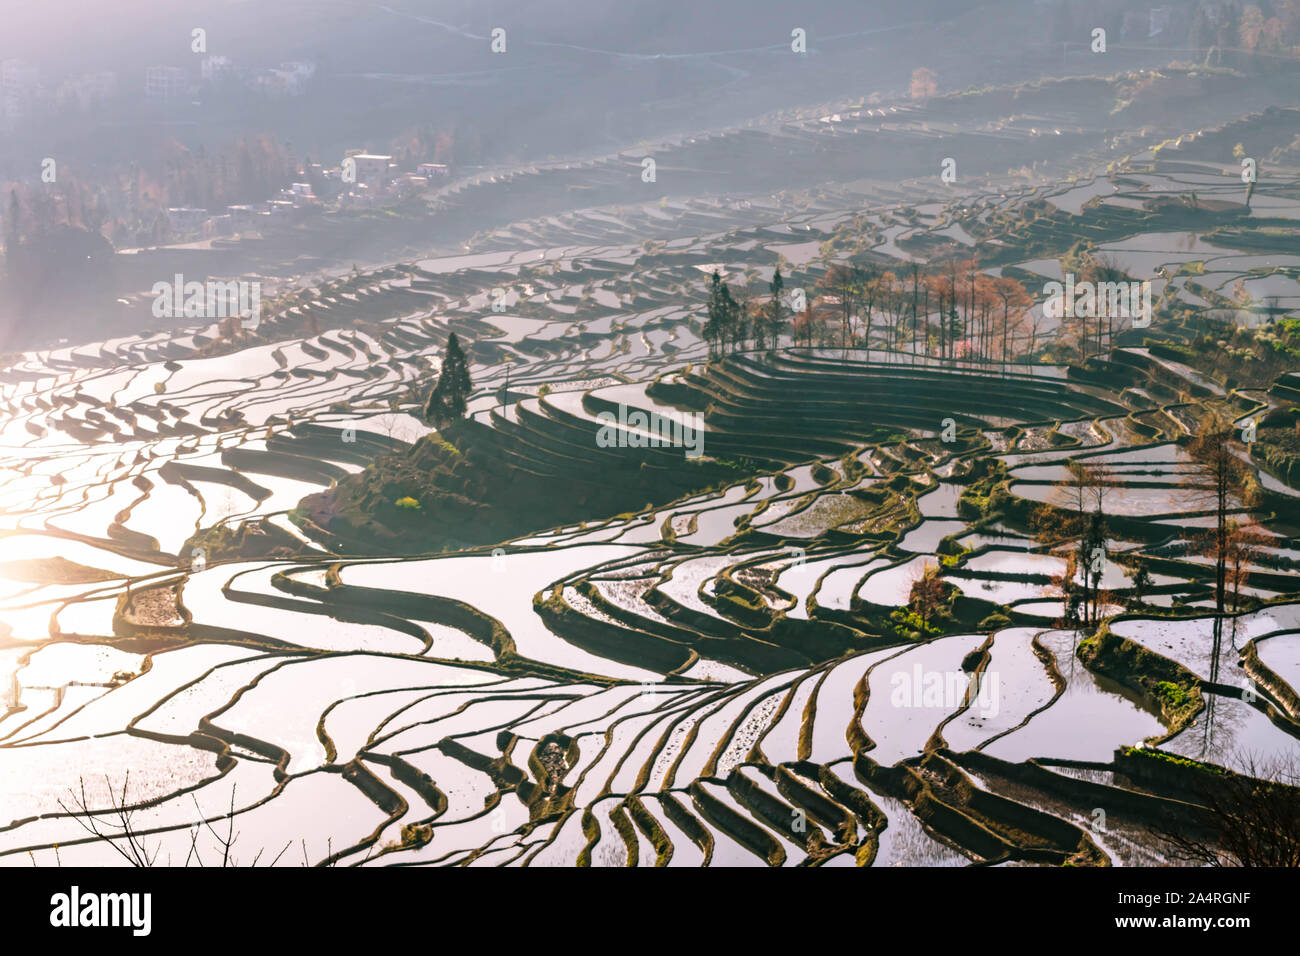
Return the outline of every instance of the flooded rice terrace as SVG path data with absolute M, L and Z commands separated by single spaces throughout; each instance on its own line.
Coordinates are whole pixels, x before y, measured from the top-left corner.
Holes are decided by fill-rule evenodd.
M 1212 204 L 1235 188 L 1222 159 L 1200 142 L 1134 152 L 1111 174 L 1054 179 L 937 201 L 931 183 L 809 186 L 798 198 L 683 199 L 521 219 L 451 255 L 323 280 L 247 335 L 200 326 L 23 354 L 0 374 L 0 863 L 120 864 L 128 841 L 174 865 L 219 859 L 221 821 L 234 816 L 234 862 L 285 865 L 944 865 L 1014 861 L 1132 864 L 1164 860 L 1151 822 L 1180 803 L 1175 785 L 1132 768 L 1134 744 L 1235 768 L 1300 751 L 1300 625 L 1293 525 L 1279 520 L 1249 557 L 1248 607 L 1216 624 L 1213 586 L 1193 532 L 1214 515 L 1187 478 L 1197 409 L 1245 419 L 1295 402 L 1300 386 L 1225 390 L 1167 350 L 1121 337 L 1077 367 L 1042 352 L 1032 363 L 938 356 L 865 317 L 852 343 L 791 341 L 711 360 L 702 314 L 711 272 L 765 291 L 776 267 L 813 298 L 849 222 L 860 252 L 887 266 L 999 247 L 997 270 L 1039 292 L 1076 236 L 1089 235 L 1134 278 L 1162 277 L 1162 312 L 1268 298 L 1278 316 L 1300 309 L 1300 259 L 1242 221 L 1217 222 Z M 1089 572 L 1036 532 L 1034 510 L 1055 500 L 1079 463 L 1105 471 L 1107 516 L 1090 627 L 1068 622 L 1070 597 Z M 853 131 L 910 141 L 928 120 L 921 106 L 792 121 L 772 135 L 836 150 Z M 467 350 L 473 383 L 466 418 L 435 433 L 421 412 L 454 331 Z M 676 449 L 595 440 L 623 408 L 651 423 L 704 415 L 701 464 Z M 445 513 L 433 498 L 402 498 L 410 474 L 371 481 L 375 461 L 452 462 Z M 1270 225 L 1299 216 L 1293 148 L 1258 186 Z M 613 162 L 514 173 L 514 190 L 608 175 Z M 1247 460 L 1271 499 L 1262 517 L 1295 507 L 1296 488 Z M 1103 790 L 1119 794 L 1106 835 L 1088 825 Z M 702 167 L 712 145 L 676 143 L 680 168 Z M 919 606 L 917 584 L 937 580 L 938 607 Z M 407 522 L 369 520 L 396 507 L 421 510 Z M 1038 131 L 1008 128 L 1003 134 L 1038 149 Z M 494 183 L 478 183 L 444 199 L 463 204 Z M 1200 211 L 1167 203 L 1195 188 Z

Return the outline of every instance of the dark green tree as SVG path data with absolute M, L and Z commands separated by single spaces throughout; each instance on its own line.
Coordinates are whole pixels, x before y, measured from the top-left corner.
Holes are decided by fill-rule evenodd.
M 438 381 L 431 393 L 425 407 L 425 419 L 437 425 L 463 418 L 467 410 L 468 398 L 472 389 L 472 384 L 467 361 L 454 331 L 449 338 Z
M 955 343 L 958 337 L 964 334 L 964 323 L 956 307 L 952 305 L 947 314 L 947 336 L 948 358 L 956 357 Z
M 1137 603 L 1142 603 L 1153 584 L 1151 576 L 1149 571 L 1145 565 L 1139 565 L 1132 577 L 1133 587 L 1133 595 Z
M 722 284 L 719 272 L 715 269 L 711 277 L 710 296 L 707 308 L 707 317 L 703 333 L 711 355 L 722 341 L 725 327 L 725 321 L 723 315 Z
M 779 347 L 779 339 L 784 323 L 784 313 L 781 298 L 784 288 L 784 281 L 778 266 L 769 285 L 770 299 L 767 320 L 768 348 L 773 350 Z
M 710 348 L 710 354 L 725 354 L 736 342 L 740 324 L 741 307 L 732 294 L 728 285 L 722 282 L 719 272 L 715 270 L 711 278 L 710 298 L 707 307 L 707 318 L 704 329 L 704 337 Z

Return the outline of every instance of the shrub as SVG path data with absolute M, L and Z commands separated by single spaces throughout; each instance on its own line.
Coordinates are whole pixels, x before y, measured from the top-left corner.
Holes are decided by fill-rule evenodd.
M 1177 684 L 1169 681 L 1159 681 L 1155 686 L 1157 694 L 1160 698 L 1174 708 L 1180 707 L 1187 699 L 1186 690 Z
M 895 634 L 906 639 L 916 639 L 923 636 L 942 633 L 942 627 L 929 623 L 922 619 L 920 613 L 903 608 L 898 608 L 889 614 Z

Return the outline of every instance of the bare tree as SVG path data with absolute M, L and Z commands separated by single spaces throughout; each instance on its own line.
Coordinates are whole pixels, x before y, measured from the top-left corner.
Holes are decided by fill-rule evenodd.
M 1066 463 L 1067 475 L 1055 484 L 1046 502 L 1033 511 L 1031 522 L 1039 541 L 1053 552 L 1069 543 L 1065 556 L 1067 561 L 1066 573 L 1056 582 L 1064 597 L 1067 611 L 1079 612 L 1077 621 L 1071 613 L 1066 615 L 1069 624 L 1095 625 L 1099 621 L 1102 601 L 1101 580 L 1103 576 L 1108 536 L 1105 508 L 1106 495 L 1113 486 L 1113 479 L 1104 466 L 1072 460 Z
M 108 810 L 94 810 L 87 796 L 84 778 L 79 778 L 78 791 L 68 791 L 72 807 L 59 800 L 59 806 L 87 832 L 107 843 L 133 867 L 152 867 L 158 865 L 161 843 L 147 844 L 134 820 L 140 805 L 132 805 L 129 799 L 129 770 L 124 777 L 120 794 L 115 791 L 109 779 L 105 778 L 109 802 Z M 240 834 L 234 830 L 235 808 L 235 788 L 232 784 L 229 810 L 224 814 L 225 834 L 219 832 L 201 809 L 195 795 L 190 793 L 200 820 L 190 827 L 190 846 L 183 866 L 205 866 L 197 841 L 204 826 L 213 837 L 219 850 L 221 868 L 239 866 L 231 851 Z M 274 866 L 292 844 L 289 840 L 269 865 Z M 249 865 L 256 867 L 263 853 L 260 849 Z M 171 866 L 170 855 L 164 865 Z
M 1244 760 L 1244 772 L 1206 773 L 1201 783 L 1195 785 L 1186 798 L 1197 806 L 1191 821 L 1177 829 L 1167 826 L 1157 827 L 1156 834 L 1172 858 L 1202 866 L 1223 867 L 1300 867 L 1300 762 L 1293 756 L 1266 762 L 1250 756 Z
M 120 797 L 114 790 L 110 780 L 104 777 L 111 808 L 106 812 L 97 812 L 90 809 L 84 778 L 79 778 L 79 791 L 69 791 L 69 796 L 75 808 L 70 808 L 59 799 L 59 806 L 93 836 L 106 842 L 133 867 L 151 867 L 155 865 L 160 847 L 156 844 L 150 848 L 135 830 L 132 821 L 136 808 L 128 803 L 129 769 L 124 777 Z
M 1242 457 L 1244 453 L 1235 435 L 1233 424 L 1220 410 L 1214 408 L 1200 424 L 1199 433 L 1188 445 L 1187 450 L 1197 468 L 1184 484 L 1198 500 L 1208 505 L 1214 511 L 1215 525 L 1209 549 L 1216 567 L 1215 588 L 1216 612 L 1220 615 L 1224 614 L 1227 589 L 1228 566 L 1231 555 L 1229 515 L 1239 504 L 1250 504 L 1253 470 Z

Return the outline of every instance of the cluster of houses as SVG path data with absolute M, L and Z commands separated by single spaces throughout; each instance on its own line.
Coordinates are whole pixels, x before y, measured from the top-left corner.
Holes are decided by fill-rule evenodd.
M 338 200 L 341 207 L 379 205 L 423 192 L 435 181 L 449 176 L 449 166 L 441 163 L 420 163 L 414 171 L 402 170 L 390 155 L 368 153 L 358 150 L 348 150 L 338 168 L 324 171 L 324 179 L 338 186 Z
M 328 184 L 338 208 L 379 206 L 421 193 L 435 181 L 449 176 L 449 166 L 439 163 L 420 163 L 414 171 L 401 169 L 391 155 L 373 154 L 360 150 L 348 150 L 338 167 L 326 168 L 313 163 L 308 170 L 312 177 Z M 247 232 L 261 232 L 266 226 L 279 222 L 291 222 L 308 211 L 323 206 L 324 198 L 316 195 L 310 183 L 298 182 L 280 190 L 275 196 L 259 203 L 232 205 L 217 213 L 198 207 L 174 207 L 167 210 L 168 227 L 173 240 L 227 237 Z
M 230 237 L 246 232 L 261 232 L 269 223 L 293 221 L 311 207 L 320 205 L 309 183 L 292 183 L 289 188 L 281 189 L 273 198 L 257 203 L 228 205 L 223 212 L 214 213 L 207 209 L 195 207 L 172 207 L 167 210 L 168 228 L 173 239 Z

